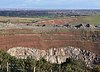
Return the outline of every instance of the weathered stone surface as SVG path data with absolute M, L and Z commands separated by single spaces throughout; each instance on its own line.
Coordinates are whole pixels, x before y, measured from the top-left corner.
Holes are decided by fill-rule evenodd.
M 16 47 L 12 48 L 7 51 L 9 54 L 18 58 L 22 58 L 23 60 L 23 58 L 32 57 L 34 59 L 39 60 L 40 58 L 44 58 L 45 59 L 51 63 L 56 63 L 60 64 L 66 61 L 67 58 L 82 59 L 84 62 L 85 60 L 86 65 L 90 67 L 94 66 L 93 65 L 93 62 L 99 60 L 100 60 L 99 56 L 98 56 L 95 54 L 91 52 L 77 48 L 72 47 L 68 46 L 70 47 L 58 48 L 52 48 L 46 51 L 45 50 L 41 50 L 33 48 L 20 47 Z

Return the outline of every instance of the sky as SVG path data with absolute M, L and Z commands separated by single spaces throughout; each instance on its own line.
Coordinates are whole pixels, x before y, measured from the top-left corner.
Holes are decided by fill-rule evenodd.
M 17 9 L 15 8 L 20 8 L 23 9 L 21 8 L 32 9 L 100 9 L 100 0 L 0 0 L 0 6 L 1 10 L 3 8 L 12 8 Z

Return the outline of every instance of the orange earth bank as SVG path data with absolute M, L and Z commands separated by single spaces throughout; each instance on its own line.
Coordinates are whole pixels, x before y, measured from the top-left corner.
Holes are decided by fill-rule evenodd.
M 81 34 L 76 33 L 72 33 L 69 32 L 65 33 L 61 33 L 51 34 L 53 35 L 49 34 L 23 34 L 7 35 L 0 35 L 0 48 L 4 50 L 7 50 L 13 47 L 28 47 L 33 48 L 44 49 L 46 50 L 50 48 L 57 48 L 69 46 L 78 47 L 83 49 L 88 50 L 100 55 L 100 43 L 98 42 L 89 41 L 85 40 L 81 40 L 80 35 Z
M 68 23 L 76 22 L 78 19 L 76 18 L 69 18 L 65 19 L 59 19 L 49 20 L 45 21 L 37 22 L 37 24 L 54 24 L 52 25 L 56 24 L 60 25 Z

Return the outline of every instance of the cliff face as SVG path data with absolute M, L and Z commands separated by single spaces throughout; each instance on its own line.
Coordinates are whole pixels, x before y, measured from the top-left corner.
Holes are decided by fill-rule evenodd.
M 81 59 L 84 61 L 85 61 L 86 65 L 90 67 L 92 67 L 94 62 L 99 61 L 100 59 L 100 57 L 93 53 L 86 50 L 84 50 L 77 48 L 69 46 L 68 47 L 60 48 L 52 48 L 47 50 L 43 50 L 32 48 L 20 47 L 16 47 L 12 48 L 7 51 L 10 55 L 15 56 L 15 57 L 24 59 L 28 57 L 32 57 L 34 59 L 39 60 L 40 58 L 44 58 L 45 59 L 51 63 L 56 63 L 60 64 L 66 62 L 67 57 L 68 58 Z
M 56 25 L 48 26 L 44 25 L 40 26 L 26 26 L 21 25 L 22 27 L 15 25 L 1 26 L 0 34 L 1 32 L 0 39 L 0 49 L 2 49 L 8 51 L 9 54 L 18 58 L 27 58 L 29 56 L 37 60 L 38 60 L 43 57 L 43 58 L 52 63 L 57 63 L 59 64 L 65 62 L 67 58 L 81 59 L 85 61 L 87 65 L 88 66 L 92 66 L 93 62 L 97 60 L 97 61 L 100 60 L 96 55 L 99 55 L 100 57 L 100 29 L 99 29 L 94 26 L 88 24 L 82 25 L 84 24 L 80 24 L 76 26 L 72 26 L 72 25 L 67 24 L 65 25 Z M 4 28 L 4 30 L 1 29 Z M 26 29 L 23 29 L 24 27 Z M 21 27 L 22 29 L 20 29 Z M 16 29 L 13 29 L 14 28 Z
M 47 22 L 46 24 L 42 25 L 38 24 L 40 25 L 24 24 L 11 24 L 13 23 L 6 24 L 0 23 L 0 49 L 6 50 L 6 51 L 11 48 L 16 47 L 22 47 L 35 48 L 40 49 L 47 50 L 51 48 L 57 48 L 71 46 L 77 48 L 77 47 L 83 49 L 83 50 L 87 50 L 96 54 L 100 55 L 100 30 L 99 28 L 89 24 L 83 24 L 73 25 L 69 24 L 61 25 L 57 25 L 56 23 L 53 25 L 46 25 L 49 23 Z M 51 20 L 50 24 L 53 23 L 55 23 L 51 21 L 53 20 Z M 63 22 L 67 20 L 62 21 L 60 22 Z M 59 20 L 56 22 L 60 21 L 61 20 Z
M 34 34 L 23 34 L 7 35 L 0 35 L 0 48 L 2 48 L 2 49 L 7 51 L 9 49 L 15 47 L 22 47 L 35 48 L 40 49 L 47 50 L 51 48 L 57 48 L 70 46 L 83 49 L 83 50 L 87 50 L 96 54 L 100 55 L 100 31 L 88 31 L 90 30 L 86 31 L 80 30 L 74 31 L 76 30 L 72 31 L 74 30 L 70 31 L 72 30 L 69 31 L 64 33 L 65 32 L 54 33 Z M 12 31 L 14 31 L 13 29 Z

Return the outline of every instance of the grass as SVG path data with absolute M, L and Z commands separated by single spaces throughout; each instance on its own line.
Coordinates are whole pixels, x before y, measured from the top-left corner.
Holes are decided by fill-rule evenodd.
M 77 18 L 77 21 L 71 22 L 69 23 L 72 24 L 80 24 L 78 23 L 89 24 L 87 23 L 94 25 L 100 25 L 100 15 L 93 15 L 89 16 L 82 16 L 74 17 L 72 18 Z M 67 16 L 64 16 L 66 17 L 59 17 L 55 18 L 57 17 L 51 18 L 51 20 L 54 19 L 66 19 L 71 17 Z M 41 18 L 42 18 L 42 17 L 41 16 Z M 45 16 L 45 18 L 46 18 L 46 17 Z M 48 18 L 47 17 L 47 19 L 48 19 Z
M 3 22 L 7 23 L 5 22 L 18 23 L 30 23 L 40 21 L 45 20 L 41 18 L 28 18 L 16 17 L 8 17 L 0 16 L 0 22 Z
M 54 19 L 58 19 L 59 18 L 49 18 L 45 16 L 43 18 L 43 16 L 39 18 L 40 17 L 34 18 L 29 18 L 15 17 L 8 17 L 0 16 L 0 22 L 5 22 L 5 23 L 10 21 L 12 23 L 34 23 L 40 21 L 44 21 L 48 20 L 52 19 L 50 20 Z M 70 24 L 74 24 L 85 23 L 85 24 L 89 23 L 95 25 L 100 25 L 100 15 L 95 15 L 91 16 L 80 16 L 76 17 L 77 19 L 78 20 L 70 23 Z M 71 17 L 68 16 L 64 16 L 66 17 L 60 17 L 59 19 L 66 19 Z
M 72 23 L 73 24 L 77 24 L 82 23 L 87 24 L 88 23 L 94 25 L 100 25 L 100 15 L 96 15 L 92 16 L 83 16 L 77 17 L 78 20 L 77 21 Z

